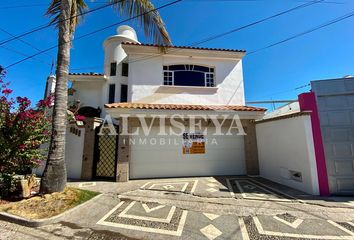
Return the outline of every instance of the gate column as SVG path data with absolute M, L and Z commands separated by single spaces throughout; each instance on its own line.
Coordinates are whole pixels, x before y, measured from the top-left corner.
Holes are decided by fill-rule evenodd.
M 84 145 L 82 163 L 81 175 L 81 179 L 86 180 L 92 180 L 93 167 L 94 157 L 95 135 L 95 128 L 101 124 L 100 120 L 96 118 L 86 118 L 85 121 L 85 128 Z
M 119 126 L 119 137 L 117 142 L 118 146 L 117 145 L 118 151 L 117 168 L 116 173 L 117 173 L 116 177 L 116 181 L 119 182 L 125 182 L 129 181 L 129 171 L 130 151 L 130 136 L 122 135 L 120 134 L 123 128 Z M 128 123 L 128 132 L 131 132 L 131 128 L 129 120 Z M 121 122 L 121 121 L 122 120 L 118 121 Z

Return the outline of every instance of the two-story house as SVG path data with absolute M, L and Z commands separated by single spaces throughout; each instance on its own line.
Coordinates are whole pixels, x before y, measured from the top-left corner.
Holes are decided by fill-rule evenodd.
M 82 149 L 82 159 L 74 159 L 69 157 L 66 161 L 81 161 L 75 167 L 80 169 L 81 173 L 74 175 L 82 178 L 107 177 L 114 178 L 118 181 L 126 181 L 130 179 L 164 177 L 232 175 L 255 175 L 259 173 L 255 127 L 254 120 L 264 116 L 265 109 L 245 106 L 242 59 L 246 52 L 239 50 L 173 46 L 165 47 L 139 43 L 135 30 L 128 26 L 122 26 L 117 29 L 117 34 L 104 40 L 104 74 L 88 73 L 71 73 L 69 79 L 72 83 L 72 95 L 70 99 L 72 103 L 79 103 L 79 114 L 109 120 L 107 116 L 111 117 L 118 130 L 118 136 L 102 135 L 94 134 L 89 128 L 98 125 L 87 122 L 85 137 Z M 55 79 L 50 77 L 47 86 L 48 92 L 52 89 Z M 73 164 L 68 162 L 69 169 Z

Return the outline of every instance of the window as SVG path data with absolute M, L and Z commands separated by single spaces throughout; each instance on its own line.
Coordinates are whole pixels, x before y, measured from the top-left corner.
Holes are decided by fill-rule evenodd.
M 121 93 L 120 102 L 127 102 L 128 94 L 128 86 L 126 84 L 122 84 L 121 87 Z
M 109 96 L 108 103 L 114 103 L 115 101 L 115 84 L 110 84 L 109 87 Z
M 173 82 L 173 71 L 164 71 L 164 85 L 174 85 Z
M 215 86 L 214 73 L 214 68 L 204 67 L 206 66 L 190 65 L 173 65 L 169 66 L 163 66 L 163 75 L 164 85 L 187 86 L 194 86 L 213 87 Z
M 110 66 L 110 76 L 116 76 L 116 70 L 117 66 L 116 62 L 112 62 Z
M 122 74 L 121 72 L 122 76 L 126 76 L 127 78 L 129 69 L 129 64 L 127 63 L 122 63 Z
M 205 81 L 206 87 L 214 87 L 214 73 L 205 73 Z

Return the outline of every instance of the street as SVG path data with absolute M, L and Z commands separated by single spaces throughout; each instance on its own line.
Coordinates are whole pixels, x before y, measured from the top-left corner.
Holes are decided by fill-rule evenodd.
M 310 196 L 298 191 L 260 178 L 240 177 L 203 177 L 201 178 L 192 178 L 137 180 L 126 183 L 98 182 L 73 182 L 68 185 L 96 191 L 100 190 L 104 193 L 98 199 L 60 219 L 56 223 L 33 229 L 0 221 L 1 239 L 153 239 L 295 239 L 354 239 L 354 205 L 349 198 L 323 198 Z

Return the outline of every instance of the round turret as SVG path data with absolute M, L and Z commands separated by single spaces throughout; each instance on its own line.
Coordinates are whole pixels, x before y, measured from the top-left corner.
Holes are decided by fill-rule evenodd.
M 128 42 L 139 43 L 138 40 L 136 32 L 132 27 L 125 25 L 117 27 L 117 35 L 114 35 L 109 37 L 105 40 L 103 45 L 104 49 L 105 56 L 104 57 L 104 64 L 105 62 L 104 72 L 106 76 L 110 76 L 110 67 L 112 63 L 117 63 L 117 67 L 126 57 L 127 56 L 121 44 L 123 42 Z

